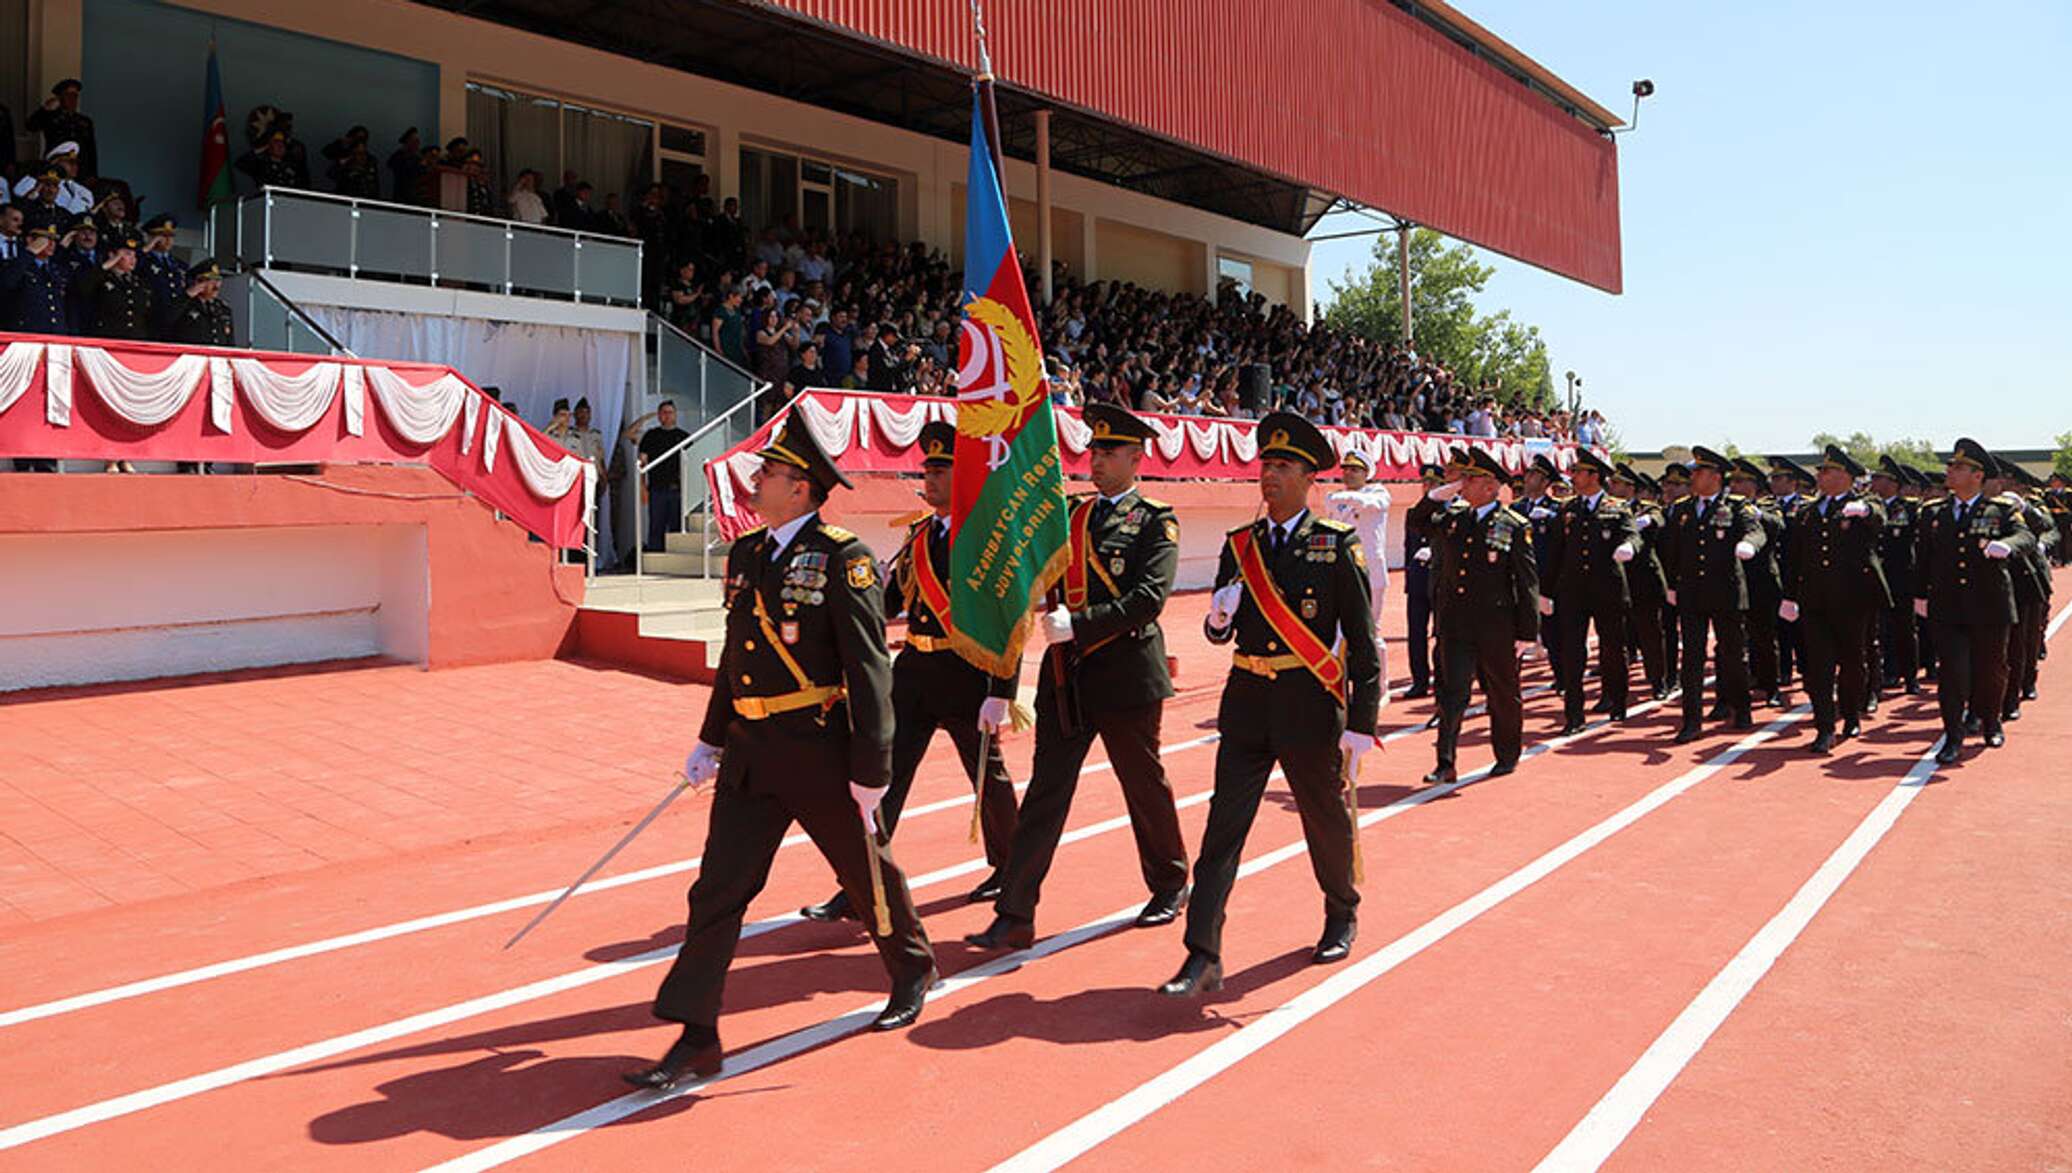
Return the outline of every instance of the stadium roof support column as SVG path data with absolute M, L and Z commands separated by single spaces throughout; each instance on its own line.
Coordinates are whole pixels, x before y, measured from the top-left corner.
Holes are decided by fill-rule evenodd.
M 1042 303 L 1047 307 L 1053 299 L 1053 260 L 1050 154 L 1050 132 L 1051 110 L 1041 109 L 1034 112 L 1035 126 L 1036 184 L 1038 217 L 1037 245 Z

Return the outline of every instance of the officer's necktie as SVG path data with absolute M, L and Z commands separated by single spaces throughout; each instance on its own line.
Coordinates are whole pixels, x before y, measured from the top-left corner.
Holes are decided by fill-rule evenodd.
M 1957 527 L 1963 524 L 1967 508 L 1966 503 L 1962 501 L 1956 503 L 1953 516 L 1953 522 Z
M 1097 527 L 1106 520 L 1111 506 L 1109 501 L 1105 498 L 1097 498 L 1092 508 L 1090 519 L 1090 527 Z

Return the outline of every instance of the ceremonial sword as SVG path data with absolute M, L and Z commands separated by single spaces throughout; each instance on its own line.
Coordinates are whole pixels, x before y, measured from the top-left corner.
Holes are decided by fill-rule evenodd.
M 551 914 L 666 810 L 673 801 L 687 789 L 695 789 L 689 777 L 679 772 L 677 784 L 668 791 L 659 803 L 635 825 L 613 846 L 582 873 L 548 905 L 536 915 L 502 947 L 507 950 L 518 942 Z

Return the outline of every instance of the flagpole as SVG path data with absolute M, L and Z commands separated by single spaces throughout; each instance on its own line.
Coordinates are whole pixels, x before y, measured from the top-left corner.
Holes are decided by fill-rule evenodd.
M 1003 150 L 994 91 L 994 79 L 982 9 L 982 0 L 970 0 L 978 55 L 979 71 L 974 80 L 974 87 L 979 95 L 985 126 L 985 132 L 996 175 L 1004 193 L 1005 183 Z

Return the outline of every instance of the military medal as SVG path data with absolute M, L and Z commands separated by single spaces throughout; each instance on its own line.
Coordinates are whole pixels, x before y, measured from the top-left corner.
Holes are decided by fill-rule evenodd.
M 780 634 L 783 642 L 788 645 L 795 645 L 799 637 L 799 624 L 795 621 L 785 621 L 780 626 Z
M 1114 557 L 1109 560 L 1109 568 L 1111 575 L 1119 576 L 1124 573 L 1126 566 L 1126 560 L 1121 557 Z
M 1300 608 L 1302 616 L 1305 620 L 1314 619 L 1318 613 L 1317 601 L 1313 598 L 1303 598 Z

